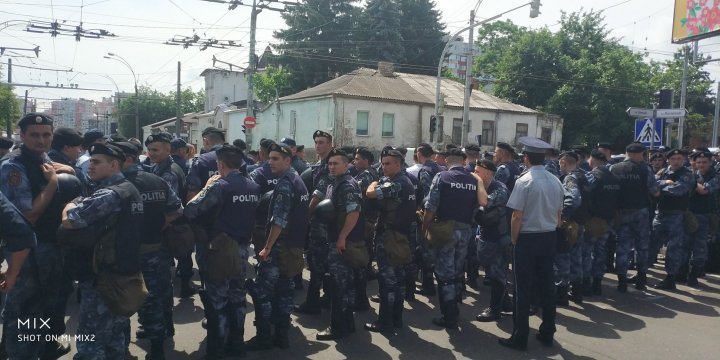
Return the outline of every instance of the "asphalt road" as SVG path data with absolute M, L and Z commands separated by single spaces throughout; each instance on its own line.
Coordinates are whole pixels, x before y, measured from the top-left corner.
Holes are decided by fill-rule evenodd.
M 701 288 L 695 289 L 679 284 L 677 291 L 670 292 L 651 289 L 642 293 L 631 288 L 627 294 L 619 294 L 615 289 L 615 277 L 606 276 L 602 297 L 586 298 L 585 303 L 558 309 L 556 341 L 553 348 L 544 348 L 532 338 L 540 322 L 538 317 L 530 318 L 531 336 L 527 352 L 523 353 L 503 348 L 496 343 L 497 336 L 507 337 L 512 329 L 512 319 L 506 316 L 498 323 L 479 323 L 473 319 L 489 302 L 489 287 L 481 287 L 478 291 L 470 289 L 460 308 L 461 325 L 458 331 L 446 331 L 431 324 L 431 318 L 439 313 L 436 300 L 418 296 L 418 301 L 406 305 L 404 320 L 406 327 L 395 334 L 386 336 L 365 331 L 361 325 L 376 318 L 377 304 L 372 303 L 374 310 L 356 314 L 357 333 L 337 342 L 320 342 L 315 340 L 315 334 L 329 325 L 329 311 L 323 311 L 322 316 L 293 316 L 290 335 L 291 349 L 275 350 L 248 354 L 247 359 L 342 359 L 346 358 L 382 360 L 387 359 L 535 359 L 539 358 L 570 359 L 716 359 L 720 353 L 720 276 L 709 275 L 700 280 Z M 202 359 L 205 351 L 205 331 L 200 324 L 203 314 L 199 298 L 195 296 L 189 299 L 175 299 L 175 313 L 176 335 L 172 341 L 166 341 L 166 359 Z M 144 359 L 150 341 L 134 339 L 138 316 L 133 316 L 130 352 L 136 359 Z M 74 334 L 77 324 L 77 305 L 73 295 L 69 303 L 68 334 Z M 255 335 L 251 302 L 248 297 L 248 316 L 246 320 L 246 340 Z M 649 281 L 650 285 L 658 283 L 663 274 L 657 266 L 650 272 Z M 369 282 L 369 295 L 376 292 L 376 281 Z M 298 291 L 295 296 L 298 303 L 304 299 L 304 292 Z

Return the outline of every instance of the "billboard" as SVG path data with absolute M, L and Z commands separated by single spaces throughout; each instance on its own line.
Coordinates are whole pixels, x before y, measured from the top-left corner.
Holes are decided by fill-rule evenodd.
M 708 37 L 714 36 L 720 34 L 720 3 L 716 0 L 675 0 L 675 5 L 672 35 L 672 43 L 683 43 Z

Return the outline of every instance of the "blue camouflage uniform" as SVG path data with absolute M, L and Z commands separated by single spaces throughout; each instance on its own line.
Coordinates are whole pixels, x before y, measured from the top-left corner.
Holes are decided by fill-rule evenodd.
M 204 187 L 209 178 L 217 174 L 217 156 L 215 152 L 218 149 L 222 147 L 222 144 L 214 146 L 207 152 L 194 157 L 191 161 L 186 180 L 188 192 L 197 193 Z M 250 171 L 250 167 L 248 167 L 248 171 Z
M 564 195 L 562 215 L 562 220 L 570 220 L 574 211 L 580 207 L 582 201 L 579 181 L 575 173 L 564 174 L 560 179 L 563 184 Z M 571 279 L 572 256 L 570 247 L 565 247 L 555 255 L 555 282 L 557 287 L 567 287 Z M 578 234 L 578 241 L 579 243 L 581 234 Z
M 637 268 L 641 271 L 646 271 L 650 265 L 648 261 L 648 251 L 650 240 L 650 230 L 648 220 L 650 203 L 649 196 L 656 193 L 658 189 L 655 179 L 648 166 L 643 162 L 638 163 L 628 159 L 611 166 L 610 171 L 620 182 L 620 192 L 618 208 L 620 212 L 617 234 L 616 265 L 616 273 L 624 278 L 626 276 L 630 261 L 630 254 L 633 246 L 636 252 L 636 258 Z
M 607 254 L 606 242 L 614 233 L 612 229 L 614 224 L 619 199 L 620 185 L 619 180 L 612 174 L 607 166 L 601 166 L 592 170 L 592 176 L 587 178 L 592 185 L 591 190 L 592 194 L 591 198 L 590 215 L 601 219 L 605 221 L 607 225 L 607 232 L 596 236 L 591 236 L 585 232 L 585 243 L 589 249 L 592 258 L 591 262 L 583 263 L 584 268 L 583 273 L 585 277 L 590 276 L 598 282 L 601 280 L 605 273 Z M 583 249 L 584 253 L 589 250 Z
M 204 282 L 205 291 L 202 299 L 208 319 L 208 354 L 221 354 L 225 345 L 235 350 L 242 349 L 246 308 L 246 269 L 248 265 L 250 239 L 254 226 L 256 209 L 260 199 L 260 186 L 243 175 L 237 170 L 233 170 L 226 176 L 200 192 L 198 197 L 186 205 L 185 215 L 192 220 L 203 214 L 217 212 L 217 219 L 211 232 L 213 237 L 223 232 L 238 243 L 238 256 L 241 261 L 240 272 L 226 280 L 213 280 L 209 279 Z M 207 262 L 206 254 L 200 254 L 201 262 Z
M 585 235 L 584 226 L 589 216 L 589 208 L 592 201 L 591 197 L 593 184 L 592 174 L 582 169 L 578 169 L 573 172 L 576 179 L 578 189 L 580 193 L 580 205 L 573 213 L 571 217 L 574 220 L 580 225 L 580 229 L 577 241 L 570 251 L 571 264 L 570 271 L 570 282 L 581 281 L 584 277 L 589 276 L 592 265 L 592 247 Z
M 478 181 L 464 168 L 460 166 L 455 166 L 446 171 L 438 173 L 433 180 L 425 205 L 425 210 L 434 213 L 437 220 L 446 221 L 454 221 L 453 235 L 451 241 L 441 247 L 432 249 L 438 286 L 438 296 L 441 303 L 441 309 L 445 325 L 456 326 L 459 312 L 457 304 L 461 297 L 464 280 L 464 263 L 467 257 L 468 245 L 473 233 L 472 224 L 472 209 L 478 208 L 477 195 Z
M 512 161 L 508 161 L 505 163 L 501 164 L 498 166 L 494 176 L 494 179 L 499 181 L 504 184 L 505 184 L 509 191 L 512 192 L 516 180 L 520 175 L 521 172 L 516 162 Z
M 559 178 L 561 174 L 561 173 L 558 160 L 553 160 L 549 159 L 544 161 L 545 170 L 546 170 Z
M 182 169 L 184 174 L 187 176 L 187 175 L 189 171 L 188 161 L 185 159 L 177 155 L 171 155 L 171 157 L 174 163 L 178 165 Z
M 717 216 L 717 206 L 716 197 L 720 188 L 720 178 L 712 168 L 705 174 L 701 174 L 699 171 L 695 171 L 695 182 L 708 190 L 708 194 L 700 194 L 694 190 L 691 194 L 690 203 L 689 207 L 697 219 L 698 225 L 698 230 L 693 234 L 688 234 L 684 248 L 683 265 L 690 261 L 691 268 L 690 275 L 695 279 L 704 268 L 708 255 L 708 242 L 709 236 L 714 236 L 714 234 L 710 234 L 710 220 L 711 216 Z M 688 284 L 693 285 L 694 280 L 688 279 Z
M 677 274 L 683 261 L 684 217 L 684 212 L 688 209 L 691 190 L 695 188 L 696 184 L 692 171 L 684 167 L 674 170 L 668 167 L 658 176 L 657 185 L 660 189 L 660 197 L 658 203 L 658 209 L 653 223 L 652 234 L 652 239 L 649 251 L 649 257 L 655 257 L 663 245 L 667 246 L 665 265 L 666 274 L 673 276 Z M 672 180 L 673 184 L 665 184 L 666 180 Z
M 310 277 L 305 304 L 300 306 L 318 307 L 319 303 L 319 292 L 321 287 L 326 287 L 322 284 L 324 275 L 327 271 L 328 253 L 328 226 L 314 217 L 311 217 L 309 225 L 309 229 L 308 240 L 306 246 L 305 255 L 310 273 Z M 311 196 L 320 199 L 324 199 L 328 185 L 332 182 L 329 176 L 329 170 L 326 160 L 322 160 L 311 166 L 312 176 L 312 188 L 307 189 Z M 330 289 L 324 288 L 325 292 L 328 293 Z
M 415 293 L 415 282 L 418 276 L 418 272 L 422 266 L 424 283 L 423 288 L 427 285 L 432 287 L 433 255 L 427 246 L 423 234 L 417 230 L 418 225 L 416 225 L 415 235 L 416 243 L 412 245 L 411 249 L 414 253 L 414 261 L 406 267 L 407 276 L 406 293 L 411 294 Z M 418 207 L 422 208 L 426 197 L 430 191 L 432 183 L 434 178 L 441 170 L 437 164 L 431 160 L 427 160 L 420 168 L 417 174 L 417 193 Z M 425 280 L 426 276 L 430 279 Z M 412 300 L 412 296 L 408 297 Z
M 119 359 L 124 358 L 129 346 L 126 332 L 130 325 L 130 318 L 112 313 L 98 291 L 94 286 L 93 278 L 83 277 L 79 283 L 79 289 L 81 296 L 80 315 L 77 334 L 94 334 L 94 341 L 84 340 L 77 340 L 77 351 L 74 360 L 97 359 Z M 106 187 L 122 182 L 125 178 L 121 172 L 99 182 L 98 189 L 88 197 L 83 199 L 77 206 L 67 212 L 67 218 L 74 229 L 85 228 L 113 214 L 121 212 L 123 205 L 123 201 L 119 195 Z
M 496 207 L 503 207 L 502 212 L 504 213 L 496 227 L 485 228 L 479 225 L 476 237 L 478 256 L 481 264 L 484 268 L 487 276 L 492 280 L 496 281 L 505 285 L 507 281 L 507 271 L 509 262 L 508 249 L 510 245 L 509 219 L 507 212 L 504 208 L 507 203 L 510 194 L 506 186 L 501 182 L 493 179 L 487 189 L 488 199 L 488 204 L 484 207 L 486 212 Z
M 298 174 L 302 174 L 308 167 L 308 164 L 297 156 L 293 156 L 291 164 L 291 166 Z

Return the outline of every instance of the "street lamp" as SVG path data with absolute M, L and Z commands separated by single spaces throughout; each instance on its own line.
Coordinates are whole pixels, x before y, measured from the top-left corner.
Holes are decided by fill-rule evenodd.
M 137 77 L 134 71 L 130 65 L 125 59 L 118 55 L 111 52 L 107 52 L 109 53 L 103 57 L 107 59 L 115 60 L 124 64 L 131 72 L 133 76 L 134 80 L 134 87 L 136 99 L 135 104 L 135 138 L 140 138 L 139 115 L 139 103 L 138 82 Z

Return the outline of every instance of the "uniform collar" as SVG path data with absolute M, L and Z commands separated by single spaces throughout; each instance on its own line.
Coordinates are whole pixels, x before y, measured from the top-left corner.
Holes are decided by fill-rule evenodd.
M 122 172 L 117 172 L 119 173 L 114 174 L 107 178 L 102 180 L 98 183 L 98 187 L 106 187 L 114 185 L 120 182 L 125 179 L 125 177 Z

